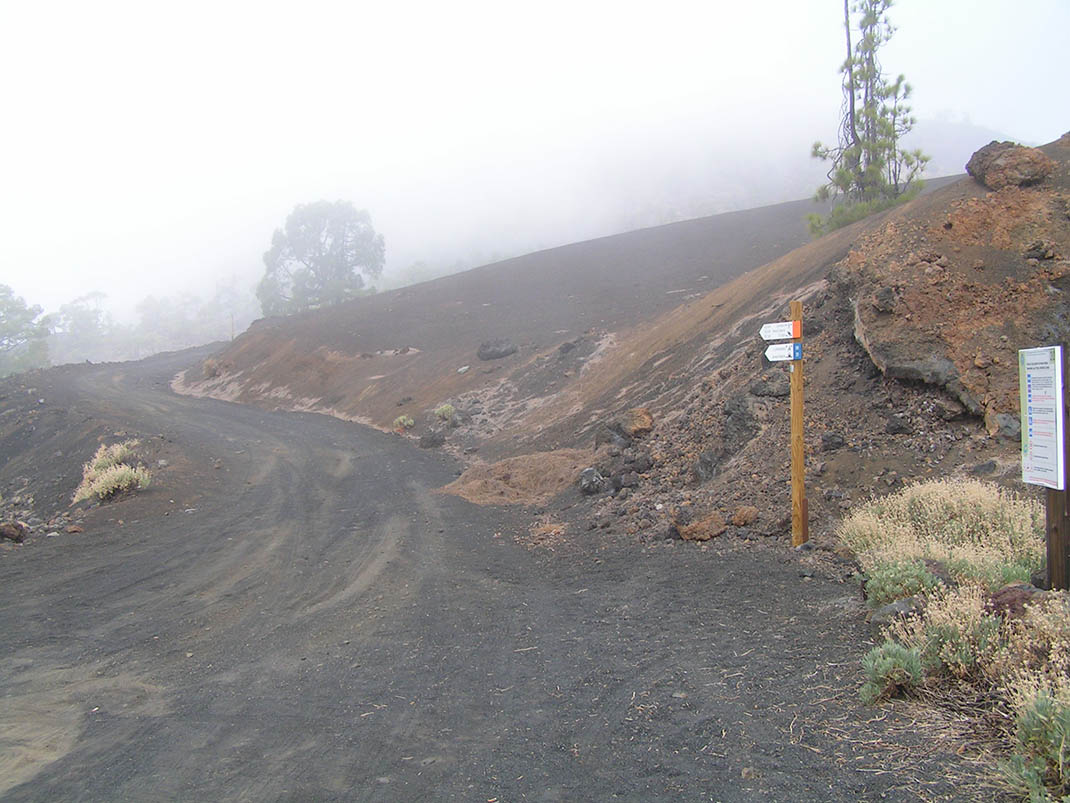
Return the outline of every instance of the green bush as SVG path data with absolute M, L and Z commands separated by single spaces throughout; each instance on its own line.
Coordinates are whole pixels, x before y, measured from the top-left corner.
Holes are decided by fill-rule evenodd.
M 455 408 L 450 404 L 446 403 L 441 405 L 434 410 L 434 415 L 440 420 L 446 422 L 451 421 L 455 413 Z
M 895 198 L 878 199 L 873 201 L 859 202 L 848 204 L 839 204 L 825 217 L 815 214 L 808 215 L 808 222 L 810 233 L 814 238 L 863 219 L 871 215 L 902 204 L 916 197 L 923 187 L 920 180 L 913 188 Z
M 928 671 L 938 672 L 947 671 L 959 677 L 967 677 L 975 673 L 986 658 L 1001 647 L 1001 631 L 1002 619 L 998 616 L 991 615 L 982 617 L 970 627 L 966 628 L 946 623 L 927 623 L 924 628 L 924 645 L 921 650 L 922 665 Z
M 930 591 L 940 585 L 940 580 L 919 561 L 898 561 L 879 564 L 872 568 L 865 585 L 867 604 L 872 608 L 877 608 L 899 599 Z
M 1004 777 L 1021 793 L 1028 796 L 1031 801 L 1069 800 L 1067 793 L 1070 789 L 1070 709 L 1043 690 L 1018 714 L 1015 734 L 1016 752 L 1010 761 L 1000 767 Z
M 860 691 L 860 696 L 865 704 L 870 705 L 895 694 L 901 690 L 908 690 L 921 682 L 922 672 L 921 658 L 917 649 L 909 649 L 891 640 L 887 640 L 882 644 L 870 650 L 863 659 L 862 664 L 865 682 Z
M 397 431 L 401 431 L 410 429 L 416 424 L 412 417 L 405 415 L 400 415 L 393 420 L 393 428 Z

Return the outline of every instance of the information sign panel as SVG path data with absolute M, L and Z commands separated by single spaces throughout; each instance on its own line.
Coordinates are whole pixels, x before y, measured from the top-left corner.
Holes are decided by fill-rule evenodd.
M 1065 490 L 1064 443 L 1063 359 L 1061 346 L 1047 347 L 1019 350 L 1019 369 L 1021 428 L 1022 482 L 1044 486 L 1056 490 Z

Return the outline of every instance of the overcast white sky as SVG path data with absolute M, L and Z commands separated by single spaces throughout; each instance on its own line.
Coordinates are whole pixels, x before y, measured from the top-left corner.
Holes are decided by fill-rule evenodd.
M 638 174 L 675 147 L 706 160 L 748 161 L 760 173 L 765 154 L 795 152 L 805 162 L 814 139 L 834 139 L 840 102 L 838 67 L 843 57 L 840 0 L 765 0 L 761 2 L 450 2 L 154 2 L 150 0 L 29 3 L 0 0 L 0 74 L 4 123 L 0 130 L 0 281 L 48 310 L 91 290 L 103 290 L 121 308 L 148 294 L 207 288 L 234 275 L 255 283 L 271 233 L 297 202 L 341 198 L 367 209 L 386 240 L 389 272 L 417 261 L 450 261 L 474 248 L 550 245 L 612 230 L 622 209 L 636 205 L 613 179 L 623 160 Z M 1055 0 L 899 0 L 891 13 L 899 31 L 881 56 L 887 73 L 903 72 L 915 87 L 914 108 L 918 118 L 951 115 L 1037 145 L 1070 130 L 1070 2 Z

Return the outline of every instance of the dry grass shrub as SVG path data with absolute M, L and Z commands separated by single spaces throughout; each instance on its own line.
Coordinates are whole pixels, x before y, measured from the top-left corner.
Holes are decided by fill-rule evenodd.
M 126 461 L 133 456 L 133 451 L 140 443 L 136 440 L 128 440 L 107 446 L 101 445 L 91 460 L 83 465 L 83 476 L 82 481 L 72 496 L 72 505 L 94 497 L 103 500 L 125 490 L 148 487 L 151 478 L 150 472 L 143 465 L 131 466 Z
M 1028 580 L 1031 574 L 1043 566 L 1045 556 L 1043 507 L 1038 501 L 1022 498 L 999 486 L 975 480 L 938 480 L 910 486 L 895 494 L 868 502 L 844 521 L 839 530 L 840 540 L 855 553 L 864 571 L 870 572 L 879 565 L 907 561 L 930 560 L 944 563 L 955 581 L 976 580 L 993 589 L 1010 582 Z
M 1037 604 L 1029 605 L 1021 618 L 1008 621 L 1005 626 L 1007 647 L 993 662 L 993 675 L 1005 681 L 1006 694 L 1016 711 L 1020 711 L 1043 690 L 1047 690 L 1057 699 L 1070 703 L 1070 602 L 1064 594 L 1053 594 Z
M 1070 599 L 1060 593 L 1028 607 L 1023 618 L 1006 623 L 1007 646 L 993 664 L 993 675 L 1001 681 L 1000 692 L 1010 709 L 1014 725 L 1014 755 L 999 768 L 1010 787 L 1032 801 L 1067 800 L 1070 789 Z
M 1039 602 L 1027 605 L 1023 617 L 1006 619 L 990 611 L 985 587 L 975 581 L 953 589 L 941 588 L 928 596 L 924 610 L 918 616 L 899 620 L 885 629 L 885 644 L 871 650 L 862 664 L 867 681 L 860 692 L 867 703 L 918 686 L 913 677 L 904 675 L 901 660 L 893 664 L 888 658 L 899 653 L 919 655 L 927 700 L 973 717 L 978 735 L 989 729 L 993 738 L 1009 746 L 1010 758 L 998 766 L 1004 782 L 1014 791 L 1034 801 L 1059 800 L 1070 791 L 1070 595 L 1054 593 Z
M 1001 617 L 988 611 L 986 590 L 978 584 L 968 584 L 952 589 L 940 588 L 928 596 L 924 611 L 921 615 L 898 620 L 887 628 L 887 637 L 909 648 L 917 648 L 925 672 L 936 675 L 947 674 L 960 680 L 977 679 L 993 661 L 995 655 L 1002 648 L 1003 622 Z
M 1011 757 L 999 767 L 1004 782 L 1017 793 L 1036 801 L 1065 799 L 1070 789 L 1070 595 L 1057 592 L 1029 605 L 1019 618 L 1001 616 L 991 610 L 989 592 L 1007 583 L 1026 580 L 1045 564 L 1044 510 L 1038 501 L 1023 498 L 997 486 L 974 480 L 941 480 L 908 487 L 889 497 L 870 501 L 844 521 L 838 533 L 885 598 L 920 592 L 924 603 L 919 612 L 885 627 L 885 642 L 869 652 L 862 663 L 866 680 L 860 692 L 867 703 L 898 693 L 924 689 L 925 699 L 970 717 L 979 737 L 986 731 L 1009 748 Z M 942 562 L 953 580 L 953 587 L 932 584 L 924 572 L 924 561 Z M 922 677 L 915 672 L 915 656 L 920 664 Z

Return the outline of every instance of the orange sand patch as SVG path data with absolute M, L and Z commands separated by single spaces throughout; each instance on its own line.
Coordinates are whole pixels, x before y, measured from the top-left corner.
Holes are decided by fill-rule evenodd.
M 568 449 L 517 456 L 494 463 L 475 466 L 465 471 L 463 475 L 441 490 L 480 505 L 507 504 L 543 505 L 576 482 L 580 472 L 595 460 L 594 452 L 589 450 Z

